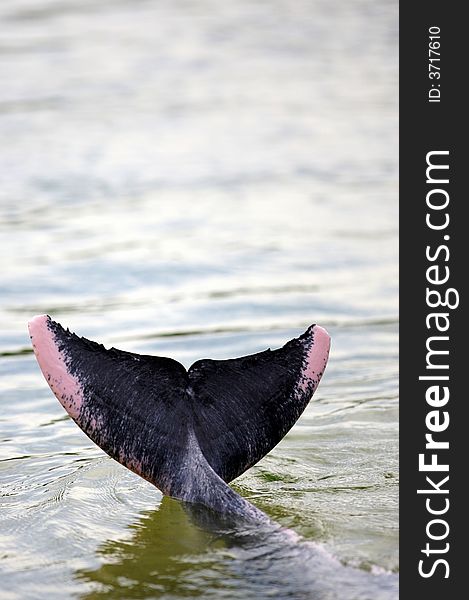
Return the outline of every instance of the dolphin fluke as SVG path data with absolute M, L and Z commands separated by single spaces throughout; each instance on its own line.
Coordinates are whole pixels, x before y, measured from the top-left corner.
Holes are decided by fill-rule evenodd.
M 154 484 L 165 494 L 188 501 L 205 504 L 221 512 L 257 515 L 257 511 L 226 484 L 257 462 L 283 438 L 305 409 L 321 378 L 328 359 L 330 339 L 326 331 L 314 324 L 303 335 L 288 342 L 280 349 L 229 360 L 199 360 L 187 370 L 178 362 L 169 358 L 135 354 L 103 346 L 69 332 L 45 314 L 33 318 L 28 325 L 36 357 L 49 386 L 72 418 L 91 439 L 112 457 Z

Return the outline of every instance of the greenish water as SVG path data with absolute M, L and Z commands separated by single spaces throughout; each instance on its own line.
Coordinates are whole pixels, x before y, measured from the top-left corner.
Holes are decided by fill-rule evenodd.
M 1 3 L 0 90 L 0 234 L 2 245 L 0 281 L 0 599 L 10 600 L 40 598 L 301 598 L 353 600 L 395 598 L 398 566 L 397 323 L 397 126 L 396 4 L 384 1 L 239 2 L 67 1 L 7 0 Z M 26 327 L 29 317 L 45 312 L 82 335 L 126 350 L 170 356 L 188 366 L 201 357 L 228 358 L 279 346 L 317 321 L 333 336 L 330 363 L 314 399 L 286 438 L 263 460 L 233 483 L 234 488 L 277 522 L 303 536 L 308 544 L 289 547 L 281 539 L 250 536 L 248 541 L 195 521 L 182 506 L 108 458 L 71 422 L 46 385 L 31 352 Z

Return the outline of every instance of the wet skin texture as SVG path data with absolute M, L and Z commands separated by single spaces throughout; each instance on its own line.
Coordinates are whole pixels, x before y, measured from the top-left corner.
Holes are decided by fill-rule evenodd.
M 203 504 L 221 513 L 238 515 L 255 520 L 266 520 L 266 516 L 233 491 L 227 484 L 257 462 L 283 438 L 305 409 L 321 378 L 327 362 L 330 340 L 326 331 L 314 324 L 301 336 L 290 341 L 281 348 L 230 360 L 199 360 L 187 370 L 178 362 L 169 358 L 135 354 L 103 346 L 69 332 L 47 315 L 33 318 L 29 325 L 32 344 L 42 371 L 52 390 L 75 421 L 90 438 L 112 457 L 154 484 L 165 494 L 193 503 Z

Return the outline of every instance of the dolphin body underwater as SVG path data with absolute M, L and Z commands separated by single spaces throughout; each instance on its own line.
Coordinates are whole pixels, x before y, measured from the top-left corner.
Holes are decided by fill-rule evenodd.
M 234 491 L 228 484 L 252 466 L 277 445 L 298 419 L 308 404 L 322 377 L 329 356 L 330 336 L 319 325 L 312 325 L 302 335 L 287 342 L 282 348 L 228 360 L 199 360 L 188 369 L 173 359 L 111 349 L 70 332 L 46 315 L 33 317 L 28 325 L 35 356 L 49 386 L 67 412 L 89 438 L 113 458 L 157 487 L 166 495 L 183 501 L 183 508 L 194 522 L 228 540 L 229 545 L 253 552 L 261 557 L 262 567 L 251 580 L 259 582 L 259 572 L 264 573 L 264 556 L 276 557 L 274 572 L 281 586 L 287 580 L 300 586 L 299 597 L 330 598 L 350 599 L 354 598 L 392 599 L 397 597 L 397 576 L 378 569 L 375 574 L 353 567 L 345 566 L 319 544 L 302 540 L 296 533 L 275 523 L 264 513 Z

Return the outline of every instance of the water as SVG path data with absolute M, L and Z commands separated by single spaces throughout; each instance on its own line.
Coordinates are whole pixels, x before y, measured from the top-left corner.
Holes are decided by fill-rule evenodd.
M 205 1 L 4 0 L 1 4 L 0 73 L 0 232 L 2 243 L 0 290 L 0 598 L 7 600 L 38 598 L 339 598 L 343 600 L 396 598 L 397 546 L 397 113 L 396 4 L 385 0 L 221 3 Z M 277 522 L 303 536 L 307 543 L 293 545 L 258 533 L 243 541 L 191 518 L 182 506 L 105 456 L 67 417 L 43 381 L 30 349 L 25 323 L 32 315 L 46 312 L 82 335 L 128 350 L 174 357 L 187 366 L 200 357 L 228 358 L 279 346 L 315 321 L 328 329 L 333 339 L 329 366 L 312 403 L 286 438 L 263 460 L 233 483 L 234 488 Z

